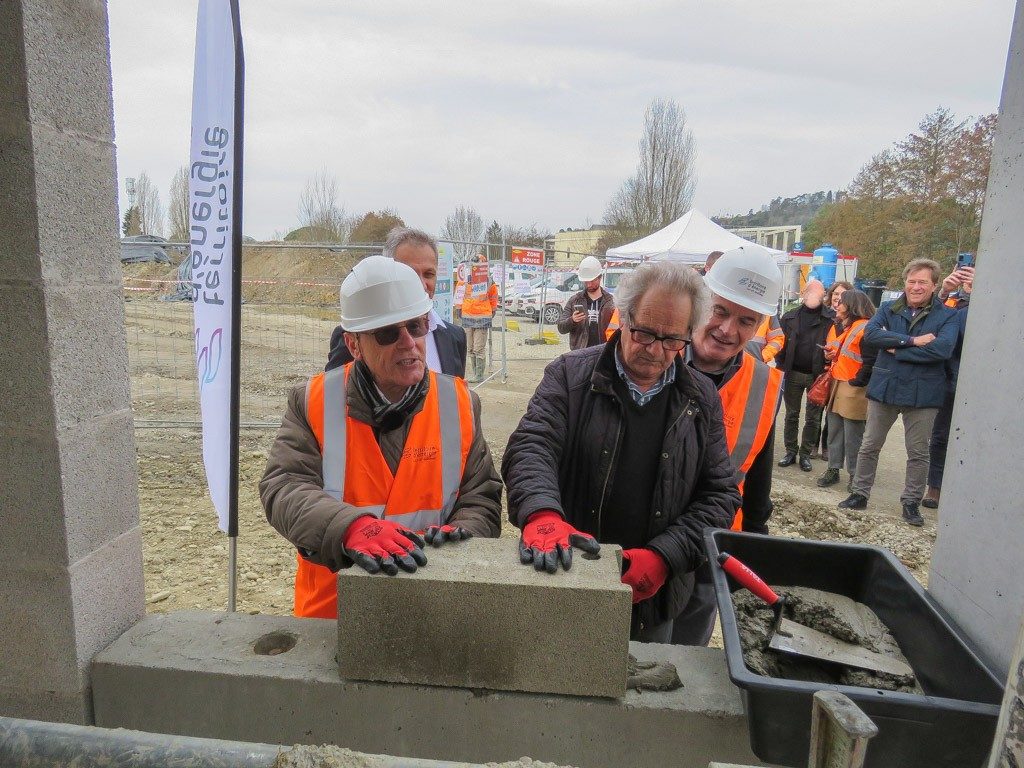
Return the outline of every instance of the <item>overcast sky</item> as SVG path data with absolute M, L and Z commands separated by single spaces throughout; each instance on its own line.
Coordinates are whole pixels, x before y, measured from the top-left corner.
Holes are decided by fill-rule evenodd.
M 245 233 L 262 239 L 296 227 L 298 200 L 307 177 L 324 167 L 338 179 L 341 201 L 350 214 L 392 207 L 411 225 L 436 232 L 455 205 L 472 205 L 484 219 L 555 230 L 601 222 L 609 198 L 635 167 L 644 109 L 655 98 L 675 99 L 685 109 L 696 140 L 699 174 L 695 206 L 709 215 L 744 212 L 776 197 L 844 187 L 870 156 L 912 131 L 921 118 L 941 103 L 965 118 L 997 110 L 1013 12 L 1013 0 L 845 0 L 717 0 L 710 2 L 601 0 L 393 2 L 353 2 L 240 0 L 246 59 Z M 124 211 L 124 179 L 145 170 L 156 183 L 166 207 L 172 175 L 188 158 L 196 3 L 185 0 L 111 0 L 109 8 L 119 186 Z

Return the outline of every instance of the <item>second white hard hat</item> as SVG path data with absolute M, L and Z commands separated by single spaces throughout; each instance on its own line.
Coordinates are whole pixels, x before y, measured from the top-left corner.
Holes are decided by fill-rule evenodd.
M 426 292 L 418 275 L 411 267 L 382 255 L 372 255 L 359 262 L 341 284 L 340 293 L 341 325 L 346 331 L 354 333 L 374 330 L 425 315 L 432 309 L 433 304 Z
M 782 276 L 774 256 L 762 247 L 753 244 L 726 251 L 714 264 L 707 274 L 705 280 L 708 287 L 713 293 L 760 314 L 773 315 L 778 311 L 778 302 L 782 286 Z
M 577 272 L 578 278 L 583 282 L 589 282 L 602 275 L 603 269 L 599 260 L 593 256 L 586 256 L 580 263 Z

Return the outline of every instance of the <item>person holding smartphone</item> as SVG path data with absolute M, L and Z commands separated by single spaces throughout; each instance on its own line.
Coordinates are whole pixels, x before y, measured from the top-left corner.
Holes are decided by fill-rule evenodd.
M 556 326 L 560 333 L 570 335 L 570 349 L 575 350 L 598 345 L 605 343 L 607 328 L 615 308 L 614 299 L 601 285 L 603 269 L 599 260 L 592 256 L 587 256 L 580 263 L 577 274 L 584 286 L 582 290 L 571 297 L 564 306 L 561 319 Z

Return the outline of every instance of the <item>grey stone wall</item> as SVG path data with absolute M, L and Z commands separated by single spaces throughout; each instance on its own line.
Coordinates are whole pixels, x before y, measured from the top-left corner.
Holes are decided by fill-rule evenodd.
M 1008 668 L 1024 606 L 1024 494 L 1024 357 L 1021 340 L 1021 252 L 1024 247 L 1024 171 L 1024 2 L 1018 1 L 1002 95 L 983 220 L 976 276 L 962 358 L 939 513 L 939 532 L 930 574 L 929 590 L 1004 673 Z
M 92 657 L 144 614 L 137 480 L 121 290 L 108 32 L 106 2 L 17 0 L 0 3 L 0 532 L 0 647 L 4 648 L 0 693 L 0 715 L 91 723 L 92 709 L 87 667 Z

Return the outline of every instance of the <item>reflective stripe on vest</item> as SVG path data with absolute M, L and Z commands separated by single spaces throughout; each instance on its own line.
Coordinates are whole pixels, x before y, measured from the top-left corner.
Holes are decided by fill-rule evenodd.
M 734 467 L 740 475 L 739 489 L 742 494 L 746 474 L 763 448 L 774 424 L 782 392 L 782 373 L 759 360 L 748 352 L 744 352 L 739 370 L 718 390 L 722 401 L 727 447 Z M 742 508 L 737 513 L 732 526 L 733 530 L 742 530 Z
M 861 344 L 867 320 L 862 319 L 857 321 L 838 339 L 841 345 L 839 352 L 831 368 L 831 374 L 836 381 L 848 381 L 856 376 L 862 364 Z
M 307 419 L 320 445 L 325 492 L 367 514 L 388 519 L 416 531 L 447 521 L 453 511 L 473 436 L 474 422 L 469 389 L 463 380 L 430 372 L 429 388 L 422 408 L 412 419 L 397 472 L 392 474 L 370 425 L 348 416 L 346 385 L 352 364 L 314 376 L 307 388 Z M 312 563 L 299 555 L 295 586 L 295 615 L 332 618 L 337 616 L 336 575 L 326 568 Z

